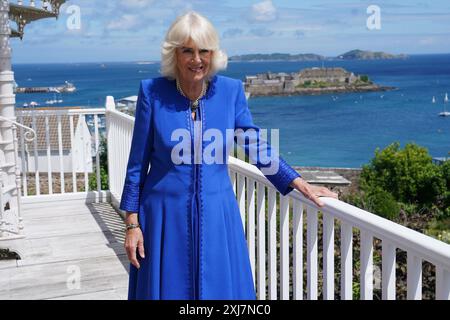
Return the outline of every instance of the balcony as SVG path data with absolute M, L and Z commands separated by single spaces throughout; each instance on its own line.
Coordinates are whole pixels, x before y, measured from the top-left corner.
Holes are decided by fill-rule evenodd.
M 104 109 L 80 109 L 16 111 L 17 122 L 34 130 L 38 136 L 31 142 L 26 142 L 25 127 L 11 124 L 15 136 L 16 162 L 1 164 L 0 170 L 15 170 L 17 175 L 16 184 L 1 184 L 0 248 L 6 243 L 15 244 L 21 260 L 0 260 L 0 299 L 125 299 L 127 295 L 128 263 L 123 246 L 124 235 L 122 219 L 123 213 L 118 208 L 124 181 L 134 122 L 134 118 L 116 110 L 112 97 L 108 97 Z M 230 156 L 229 172 L 240 210 L 246 236 L 258 299 L 308 300 L 325 299 L 395 299 L 399 297 L 410 299 L 434 298 L 450 300 L 450 246 L 442 242 L 335 199 L 323 199 L 326 205 L 320 211 L 296 190 L 283 197 L 256 167 Z M 101 140 L 104 135 L 107 145 L 108 187 L 104 190 L 100 173 L 101 153 Z M 399 269 L 406 270 L 407 292 L 401 292 L 397 275 Z M 400 254 L 406 255 L 406 263 L 397 258 Z M 0 118 L 2 127 L 10 124 Z M 425 268 L 433 271 L 424 273 Z

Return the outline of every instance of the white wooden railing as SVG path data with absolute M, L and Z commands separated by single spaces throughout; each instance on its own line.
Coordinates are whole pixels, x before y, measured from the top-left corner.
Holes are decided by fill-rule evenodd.
M 330 198 L 322 198 L 325 205 L 321 210 L 295 190 L 285 196 L 280 195 L 260 171 L 253 166 L 231 156 L 229 166 L 231 180 L 235 189 L 244 225 L 246 229 L 250 258 L 259 299 L 277 299 L 277 274 L 280 275 L 280 299 L 303 299 L 305 290 L 307 299 L 318 299 L 318 251 L 323 250 L 322 299 L 335 299 L 335 289 L 335 221 L 340 222 L 340 252 L 341 256 L 340 275 L 340 299 L 353 299 L 353 261 L 360 261 L 360 299 L 369 300 L 373 298 L 374 267 L 373 258 L 373 243 L 375 238 L 382 240 L 382 270 L 381 279 L 382 299 L 396 299 L 396 248 L 407 251 L 407 299 L 422 299 L 422 262 L 427 261 L 436 267 L 436 299 L 450 299 L 450 245 L 338 200 Z M 353 257 L 353 228 L 360 231 L 360 257 Z M 306 223 L 306 288 L 303 288 L 303 227 Z M 318 230 L 319 212 L 322 216 L 323 244 L 319 249 Z M 279 230 L 277 228 L 277 195 L 279 199 Z M 277 265 L 277 248 L 278 244 L 280 249 L 279 256 L 279 265 Z M 290 238 L 292 242 L 292 257 L 290 253 Z M 290 279 L 292 279 L 292 294 L 290 294 Z M 269 205 L 265 206 L 266 191 Z M 268 292 L 266 292 L 266 276 L 268 280 Z M 267 235 L 268 249 L 264 248 Z M 281 239 L 275 239 L 278 230 Z M 266 260 L 269 270 L 265 270 Z M 306 211 L 306 222 L 303 217 Z M 266 236 L 266 222 L 268 232 Z M 257 237 L 255 241 L 255 229 Z
M 356 263 L 360 263 L 360 299 L 373 299 L 374 267 L 373 259 L 374 249 L 374 237 L 382 241 L 382 268 L 381 279 L 382 299 L 396 299 L 396 248 L 407 251 L 407 299 L 422 299 L 422 262 L 427 261 L 436 267 L 436 299 L 450 299 L 450 246 L 444 243 L 336 199 L 322 198 L 325 205 L 321 210 L 295 190 L 283 197 L 256 167 L 234 157 L 229 157 L 229 173 L 240 209 L 242 221 L 246 234 L 250 258 L 258 299 L 327 299 L 353 299 L 353 276 Z M 120 200 L 134 123 L 134 118 L 115 110 L 113 99 L 109 96 L 107 106 L 109 173 L 111 198 L 117 208 Z M 340 237 L 340 252 L 341 259 L 340 270 L 335 270 L 335 238 Z M 354 242 L 354 229 L 359 230 L 360 238 L 360 257 L 353 256 Z M 322 252 L 323 260 L 322 274 L 319 274 L 319 252 Z M 319 247 L 318 227 L 323 229 L 322 247 Z M 335 276 L 340 273 L 340 290 L 335 289 Z M 335 222 L 340 225 L 340 235 L 335 235 Z M 303 248 L 304 238 L 306 238 L 306 250 L 304 255 Z M 306 259 L 306 273 L 304 269 L 304 259 Z M 302 234 L 306 224 L 306 235 Z M 323 280 L 320 288 L 319 276 Z M 306 277 L 304 289 L 304 272 Z
M 109 188 L 112 204 L 118 211 L 120 202 L 121 194 L 123 190 L 126 170 L 131 143 L 134 124 L 134 117 L 131 116 L 116 110 L 113 97 L 108 96 L 106 102 L 106 111 L 107 133 L 108 148 Z
M 18 151 L 22 177 L 23 197 L 28 198 L 33 196 L 95 192 L 99 195 L 104 192 L 101 188 L 100 165 L 100 154 L 99 149 L 100 145 L 102 121 L 105 115 L 105 108 L 79 109 L 55 109 L 44 110 L 30 110 L 16 109 L 17 122 L 29 126 L 38 133 L 38 137 L 31 143 L 26 143 L 23 129 L 18 130 L 18 138 L 21 143 Z M 95 172 L 96 190 L 89 190 L 89 175 Z M 52 150 L 51 143 L 51 135 L 57 142 L 57 150 Z M 70 147 L 63 146 L 63 137 L 69 141 Z M 34 189 L 30 195 L 30 173 Z M 41 185 L 49 186 L 47 191 L 41 190 Z M 77 180 L 82 180 L 81 187 L 78 186 Z M 45 184 L 40 180 L 44 178 L 48 178 Z M 65 190 L 68 185 L 70 190 Z M 38 129 L 38 123 L 42 124 Z M 77 124 L 74 119 L 78 119 Z M 55 144 L 54 140 L 53 149 Z

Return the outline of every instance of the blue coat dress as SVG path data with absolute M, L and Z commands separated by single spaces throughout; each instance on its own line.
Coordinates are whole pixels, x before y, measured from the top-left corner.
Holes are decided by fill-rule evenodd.
M 144 238 L 145 258 L 140 260 L 140 270 L 130 264 L 128 299 L 206 299 L 211 300 L 256 299 L 255 289 L 245 236 L 240 213 L 230 180 L 226 161 L 214 163 L 193 161 L 194 153 L 189 154 L 181 150 L 174 162 L 174 150 L 182 139 L 174 139 L 173 133 L 178 129 L 190 133 L 191 151 L 194 146 L 194 123 L 192 119 L 189 101 L 177 91 L 175 81 L 164 77 L 160 77 L 141 81 L 136 109 L 135 122 L 124 187 L 120 204 L 122 211 L 137 212 Z M 242 81 L 219 75 L 214 75 L 207 92 L 201 100 L 198 112 L 202 131 L 213 128 L 224 134 L 227 129 L 260 129 L 253 123 L 244 92 Z M 279 168 L 277 173 L 265 175 L 281 194 L 285 195 L 291 191 L 290 182 L 300 175 L 278 156 Z M 253 143 L 248 139 L 240 145 L 248 153 Z M 204 151 L 211 142 L 204 138 L 199 145 Z M 260 169 L 267 165 L 256 158 L 256 166 Z M 229 139 L 223 139 L 223 147 L 229 146 Z

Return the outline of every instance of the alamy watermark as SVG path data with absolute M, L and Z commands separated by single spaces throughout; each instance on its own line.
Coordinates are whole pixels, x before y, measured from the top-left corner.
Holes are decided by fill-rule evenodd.
M 68 265 L 66 273 L 70 274 L 69 275 L 66 281 L 66 285 L 68 290 L 79 290 L 81 287 L 81 270 L 79 266 L 75 265 Z
M 66 25 L 69 30 L 80 30 L 81 28 L 81 8 L 77 5 L 71 5 L 66 8 L 66 9 L 65 13 L 69 15 L 69 16 L 66 21 Z
M 381 9 L 379 6 L 375 5 L 370 5 L 367 9 L 367 13 L 369 16 L 366 23 L 368 30 L 381 30 Z
M 222 131 L 213 128 L 205 130 L 199 142 L 206 147 L 203 148 L 197 145 L 192 146 L 193 139 L 189 130 L 181 128 L 173 131 L 171 135 L 171 141 L 178 142 L 172 147 L 171 154 L 171 160 L 175 165 L 186 164 L 223 164 L 228 163 L 228 157 L 234 149 L 236 144 L 241 147 L 237 149 L 237 158 L 243 160 L 247 158 L 250 163 L 258 166 L 262 173 L 266 175 L 272 175 L 277 173 L 279 169 L 279 129 L 270 129 L 270 145 L 267 138 L 268 134 L 268 129 L 225 129 L 225 137 Z

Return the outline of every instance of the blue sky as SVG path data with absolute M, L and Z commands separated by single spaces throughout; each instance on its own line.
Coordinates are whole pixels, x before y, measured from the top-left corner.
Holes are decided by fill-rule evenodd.
M 316 53 L 328 56 L 334 56 L 356 48 L 366 50 L 413 54 L 440 53 L 450 53 L 450 0 L 391 1 L 335 0 L 224 0 L 220 1 L 204 0 L 70 0 L 62 6 L 60 18 L 39 20 L 26 26 L 24 40 L 11 39 L 14 63 L 81 62 L 159 60 L 161 43 L 169 26 L 176 17 L 190 9 L 195 10 L 209 18 L 216 28 L 221 38 L 221 46 L 228 55 L 255 53 Z M 369 30 L 366 23 L 369 16 L 366 9 L 371 5 L 377 5 L 381 11 L 381 30 Z M 66 22 L 73 21 L 71 12 L 66 11 L 70 5 L 78 5 L 80 12 L 81 29 L 69 29 Z

